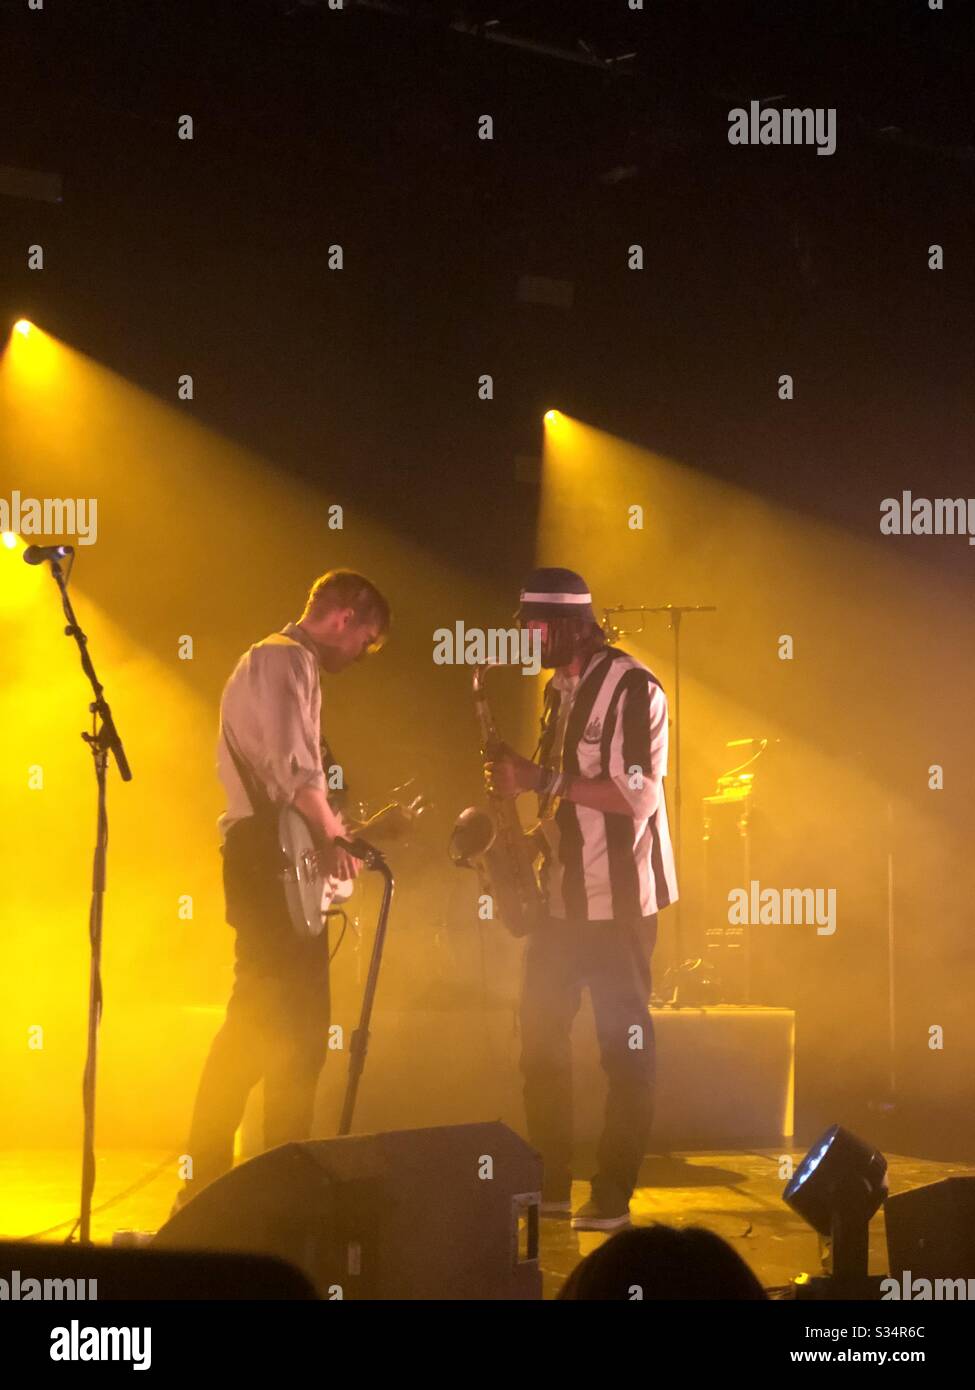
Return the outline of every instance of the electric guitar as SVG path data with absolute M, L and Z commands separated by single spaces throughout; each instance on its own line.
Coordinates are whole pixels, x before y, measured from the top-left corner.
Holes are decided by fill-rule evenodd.
M 354 889 L 355 881 L 323 872 L 318 838 L 301 812 L 290 805 L 279 809 L 277 830 L 283 865 L 280 871 L 292 924 L 299 937 L 308 939 L 319 936 L 324 928 L 327 911 L 347 901 Z M 393 801 L 365 821 L 350 821 L 345 829 L 348 838 L 364 833 L 370 838 L 394 838 L 402 833 L 430 807 L 421 793 L 409 801 Z

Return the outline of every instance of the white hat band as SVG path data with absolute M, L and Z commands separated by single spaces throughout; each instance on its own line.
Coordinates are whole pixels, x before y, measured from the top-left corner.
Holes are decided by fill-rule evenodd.
M 521 592 L 521 603 L 556 604 L 592 604 L 591 594 L 549 593 Z

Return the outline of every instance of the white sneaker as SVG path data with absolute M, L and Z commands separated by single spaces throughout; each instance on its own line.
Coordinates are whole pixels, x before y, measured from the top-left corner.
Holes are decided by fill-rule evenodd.
M 632 1226 L 628 1204 L 624 1207 L 611 1208 L 602 1205 L 591 1199 L 572 1217 L 571 1226 L 576 1230 L 606 1231 L 619 1229 Z

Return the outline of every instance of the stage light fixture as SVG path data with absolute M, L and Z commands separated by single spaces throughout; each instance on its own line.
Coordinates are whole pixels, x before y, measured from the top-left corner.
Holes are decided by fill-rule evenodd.
M 21 318 L 17 320 L 13 326 L 13 331 L 25 336 L 29 335 L 32 325 L 29 320 Z
M 17 542 L 17 537 L 15 533 L 8 531 L 4 531 L 0 537 L 4 546 L 9 549 L 15 549 Z
M 559 412 L 553 409 L 551 409 L 545 412 L 544 419 L 545 423 L 550 424 L 554 423 L 558 416 Z
M 833 1125 L 815 1142 L 803 1159 L 783 1192 L 783 1200 L 828 1242 L 827 1277 L 824 1283 L 833 1286 L 839 1283 L 850 1286 L 868 1281 L 868 1234 L 870 1221 L 887 1196 L 887 1161 L 880 1152 L 838 1125 Z

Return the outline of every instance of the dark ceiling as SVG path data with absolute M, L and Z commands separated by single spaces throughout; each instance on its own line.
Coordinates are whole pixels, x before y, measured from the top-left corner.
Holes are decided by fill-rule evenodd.
M 514 456 L 538 452 L 540 411 L 552 404 L 643 444 L 793 503 L 876 528 L 876 490 L 920 485 L 918 459 L 945 493 L 968 475 L 972 427 L 972 10 L 929 11 L 919 0 L 714 3 L 650 0 L 636 13 L 624 3 L 355 3 L 338 13 L 312 0 L 238 0 L 233 4 L 95 0 L 33 12 L 19 0 L 0 5 L 7 73 L 0 97 L 0 165 L 60 174 L 62 202 L 1 195 L 0 300 L 11 316 L 22 312 L 147 389 L 167 397 L 178 372 L 195 371 L 198 418 L 291 470 L 354 483 L 378 510 L 393 505 L 405 528 L 463 509 L 510 529 L 514 572 L 532 547 L 534 494 L 514 479 Z M 751 101 L 837 108 L 837 153 L 728 145 L 728 110 Z M 570 306 L 526 302 L 518 291 L 526 276 L 568 285 Z M 800 385 L 787 419 L 777 407 L 774 382 L 788 370 Z M 24 245 L 41 240 L 47 251 L 43 277 L 25 270 Z M 474 395 L 478 374 L 493 372 L 497 397 L 488 409 Z M 626 247 L 645 246 L 646 270 L 627 270 Z M 945 245 L 946 270 L 928 270 L 927 247 Z M 345 270 L 327 270 L 327 247 L 344 246 Z M 194 141 L 176 139 L 177 117 L 193 115 Z M 493 142 L 475 138 L 482 113 L 495 121 Z

